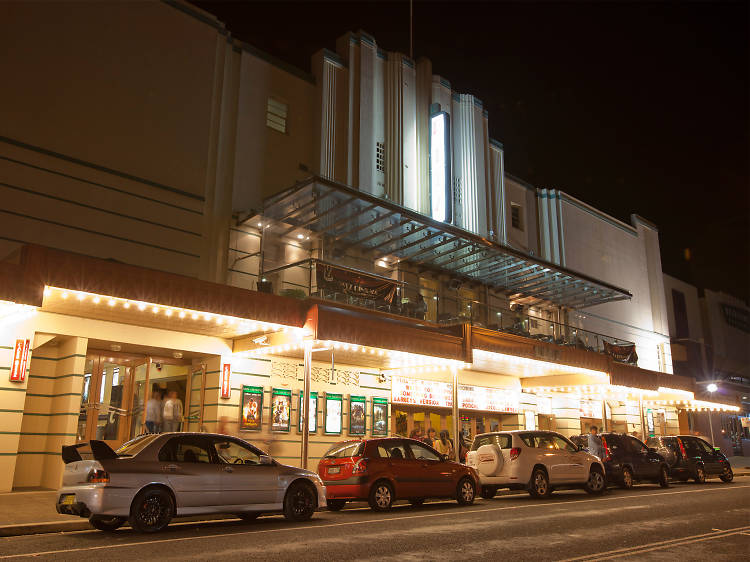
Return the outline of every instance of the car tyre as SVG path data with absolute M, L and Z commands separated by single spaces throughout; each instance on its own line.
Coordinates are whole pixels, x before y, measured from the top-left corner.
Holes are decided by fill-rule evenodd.
M 474 503 L 476 492 L 476 486 L 473 480 L 468 477 L 464 477 L 459 482 L 457 488 L 457 494 L 456 498 L 459 505 L 470 505 Z
M 375 511 L 387 511 L 391 509 L 394 499 L 394 494 L 392 486 L 386 481 L 381 480 L 375 483 L 370 490 L 368 501 L 370 508 Z
M 728 483 L 733 481 L 734 476 L 731 467 L 727 465 L 722 472 L 720 476 L 720 479 L 724 482 Z
M 620 481 L 620 487 L 624 489 L 629 489 L 633 488 L 634 482 L 632 470 L 628 467 L 624 467 L 622 470 L 622 475 Z
M 551 490 L 548 476 L 545 470 L 536 467 L 532 473 L 528 488 L 530 495 L 536 498 L 546 498 L 551 494 Z
M 497 493 L 498 489 L 493 486 L 482 486 L 480 493 L 481 497 L 485 499 L 490 499 L 494 498 Z
M 601 470 L 595 467 L 592 467 L 589 474 L 589 478 L 584 488 L 586 492 L 592 495 L 600 495 L 604 493 L 607 485 L 605 477 Z
M 107 532 L 112 532 L 121 527 L 128 519 L 124 517 L 109 517 L 92 515 L 89 519 L 90 524 L 96 529 Z
M 670 487 L 669 472 L 668 468 L 666 466 L 662 466 L 659 473 L 659 477 L 657 481 L 661 488 L 666 488 Z
M 299 522 L 309 520 L 312 516 L 316 509 L 317 503 L 317 494 L 312 487 L 304 482 L 297 481 L 293 483 L 288 489 L 284 499 L 283 508 L 283 512 L 286 519 Z
M 706 476 L 705 469 L 701 466 L 697 466 L 699 467 L 696 467 L 695 477 L 694 479 L 697 484 L 704 484 L 706 481 Z
M 244 513 L 239 513 L 235 514 L 236 516 L 244 522 L 250 522 L 255 520 L 262 514 L 259 512 L 242 512 Z
M 425 498 L 414 498 L 409 500 L 410 504 L 415 507 L 423 505 L 425 501 Z
M 173 516 L 174 512 L 174 501 L 170 492 L 162 488 L 147 488 L 137 494 L 131 505 L 129 521 L 131 527 L 138 532 L 145 533 L 152 533 L 160 531 L 167 527 Z
M 327 507 L 329 511 L 338 511 L 342 510 L 346 503 L 346 500 L 334 499 L 328 499 L 327 502 Z

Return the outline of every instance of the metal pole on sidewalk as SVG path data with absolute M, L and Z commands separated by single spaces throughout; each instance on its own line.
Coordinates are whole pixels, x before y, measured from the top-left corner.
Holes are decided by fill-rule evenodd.
M 708 408 L 708 413 L 710 429 L 711 437 L 711 443 L 712 447 L 715 447 L 714 433 L 712 423 L 712 410 Z
M 460 421 L 459 414 L 458 391 L 458 372 L 457 368 L 453 368 L 452 372 L 453 376 L 453 388 L 452 405 L 454 441 L 454 453 L 456 462 L 460 462 L 460 450 L 461 446 L 460 437 Z
M 647 433 L 648 429 L 645 423 L 645 418 L 643 406 L 643 400 L 642 395 L 639 398 L 639 410 L 640 414 L 641 432 L 642 438 L 644 443 L 648 437 Z
M 310 396 L 311 371 L 312 365 L 312 353 L 313 341 L 305 341 L 304 346 L 303 377 L 303 394 L 302 405 L 300 414 L 302 421 L 301 461 L 300 465 L 302 469 L 307 469 L 309 436 Z

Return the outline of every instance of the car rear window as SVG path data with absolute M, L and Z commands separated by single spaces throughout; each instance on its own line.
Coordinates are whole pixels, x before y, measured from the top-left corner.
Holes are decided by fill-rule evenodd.
M 349 442 L 339 443 L 331 447 L 326 453 L 323 458 L 340 458 L 360 456 L 363 443 L 364 442 L 359 441 L 355 442 Z
M 156 434 L 145 434 L 125 443 L 115 451 L 118 456 L 134 456 L 140 452 L 154 440 L 159 436 Z
M 480 446 L 487 445 L 496 445 L 502 449 L 511 449 L 511 436 L 508 434 L 488 434 L 486 435 L 480 435 L 476 437 L 472 446 L 472 451 L 476 451 Z

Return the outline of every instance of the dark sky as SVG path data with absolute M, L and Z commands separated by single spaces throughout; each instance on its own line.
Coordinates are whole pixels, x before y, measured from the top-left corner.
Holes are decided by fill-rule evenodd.
M 749 91 L 748 2 L 594 2 L 590 3 L 488 2 L 414 2 L 414 56 L 431 58 L 434 73 L 442 75 L 460 92 L 472 93 L 482 99 L 490 114 L 490 135 L 505 144 L 507 171 L 539 187 L 558 188 L 628 223 L 633 212 L 659 225 L 664 271 L 699 286 L 728 292 L 747 300 L 750 287 Z M 409 53 L 409 3 L 403 2 L 194 2 L 223 21 L 234 36 L 309 72 L 311 55 L 323 46 L 335 51 L 336 37 L 361 28 L 373 34 L 381 48 Z

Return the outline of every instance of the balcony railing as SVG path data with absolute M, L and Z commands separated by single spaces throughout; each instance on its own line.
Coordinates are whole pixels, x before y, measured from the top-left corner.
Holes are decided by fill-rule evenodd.
M 324 300 L 431 322 L 446 326 L 465 323 L 544 342 L 612 355 L 615 360 L 626 363 L 635 363 L 637 359 L 632 342 L 559 322 L 517 310 L 488 305 L 477 300 L 439 293 L 430 287 L 419 287 L 372 273 L 335 265 L 335 267 L 382 280 L 396 286 L 394 298 L 389 302 L 355 295 L 346 292 L 319 288 L 315 283 L 314 267 L 327 264 L 317 259 L 307 259 L 265 272 L 264 276 L 267 280 L 262 286 L 263 290 L 286 296 L 301 298 L 313 297 Z M 299 277 L 306 280 L 307 285 L 284 280 L 281 272 L 300 267 L 305 273 Z M 617 351 L 632 349 L 633 353 L 614 353 L 613 348 Z

